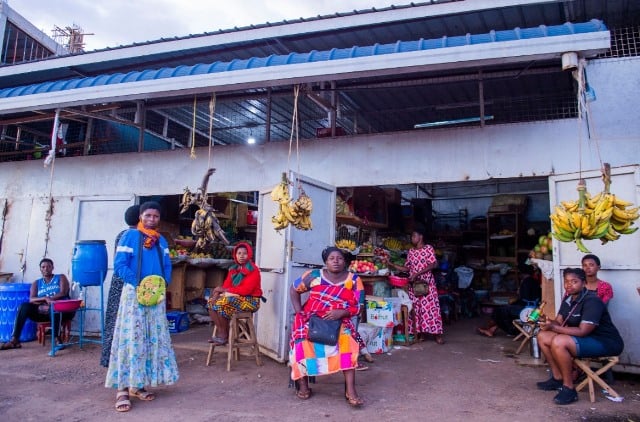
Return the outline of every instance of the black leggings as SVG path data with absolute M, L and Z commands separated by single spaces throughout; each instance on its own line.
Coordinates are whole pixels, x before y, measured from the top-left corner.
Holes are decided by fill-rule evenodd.
M 29 319 L 36 322 L 50 322 L 50 316 L 49 311 L 45 314 L 38 312 L 39 304 L 25 302 L 20 305 L 18 313 L 16 317 L 11 341 L 19 342 L 21 332 L 28 318 Z M 75 315 L 75 311 L 69 313 L 56 313 L 54 316 L 54 323 L 52 328 L 55 336 L 57 338 L 61 323 L 61 316 L 63 321 L 72 320 Z

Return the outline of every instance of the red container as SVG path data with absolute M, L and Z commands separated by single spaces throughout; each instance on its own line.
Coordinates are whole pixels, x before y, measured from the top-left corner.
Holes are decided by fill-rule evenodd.
M 255 225 L 257 224 L 258 216 L 258 212 L 254 210 L 249 210 L 247 213 L 247 225 Z
M 409 281 L 409 279 L 405 277 L 400 277 L 393 275 L 389 275 L 388 279 L 390 284 L 395 287 L 403 287 L 407 285 Z
M 53 302 L 54 311 L 59 312 L 73 312 L 77 310 L 81 306 L 82 300 L 78 299 L 71 299 L 67 300 L 58 300 Z

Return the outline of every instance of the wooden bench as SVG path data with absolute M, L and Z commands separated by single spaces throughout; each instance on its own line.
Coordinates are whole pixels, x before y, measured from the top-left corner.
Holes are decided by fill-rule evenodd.
M 595 395 L 594 382 L 604 389 L 611 396 L 616 398 L 620 397 L 617 392 L 606 383 L 600 376 L 620 361 L 618 356 L 611 356 L 607 357 L 587 358 L 574 358 L 574 364 L 584 372 L 587 378 L 576 386 L 576 391 L 581 391 L 588 383 L 589 391 L 590 402 L 595 402 Z M 601 365 L 601 367 L 595 371 L 590 368 L 593 363 Z

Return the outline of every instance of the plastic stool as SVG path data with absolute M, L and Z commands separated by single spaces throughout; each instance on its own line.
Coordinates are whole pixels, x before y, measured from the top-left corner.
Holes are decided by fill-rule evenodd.
M 44 347 L 46 343 L 46 331 L 51 329 L 51 322 L 37 322 L 37 339 L 38 343 Z M 67 343 L 69 341 L 71 328 L 71 320 L 66 320 L 61 322 L 61 328 L 59 334 L 63 343 Z M 52 334 L 53 337 L 53 331 Z

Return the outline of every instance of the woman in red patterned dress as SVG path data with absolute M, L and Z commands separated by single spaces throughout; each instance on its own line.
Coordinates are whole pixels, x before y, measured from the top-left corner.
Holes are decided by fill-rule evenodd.
M 431 271 L 438 266 L 433 246 L 424 243 L 424 230 L 416 229 L 412 232 L 411 241 L 414 247 L 408 251 L 405 267 L 388 262 L 388 266 L 410 274 L 410 283 L 408 289 L 409 296 L 413 303 L 415 318 L 409 329 L 410 333 L 424 336 L 428 334 L 433 335 L 435 342 L 440 345 L 444 344 L 443 335 L 443 326 L 439 302 L 439 298 L 434 277 Z M 416 296 L 417 284 L 426 284 L 426 295 L 420 295 Z

